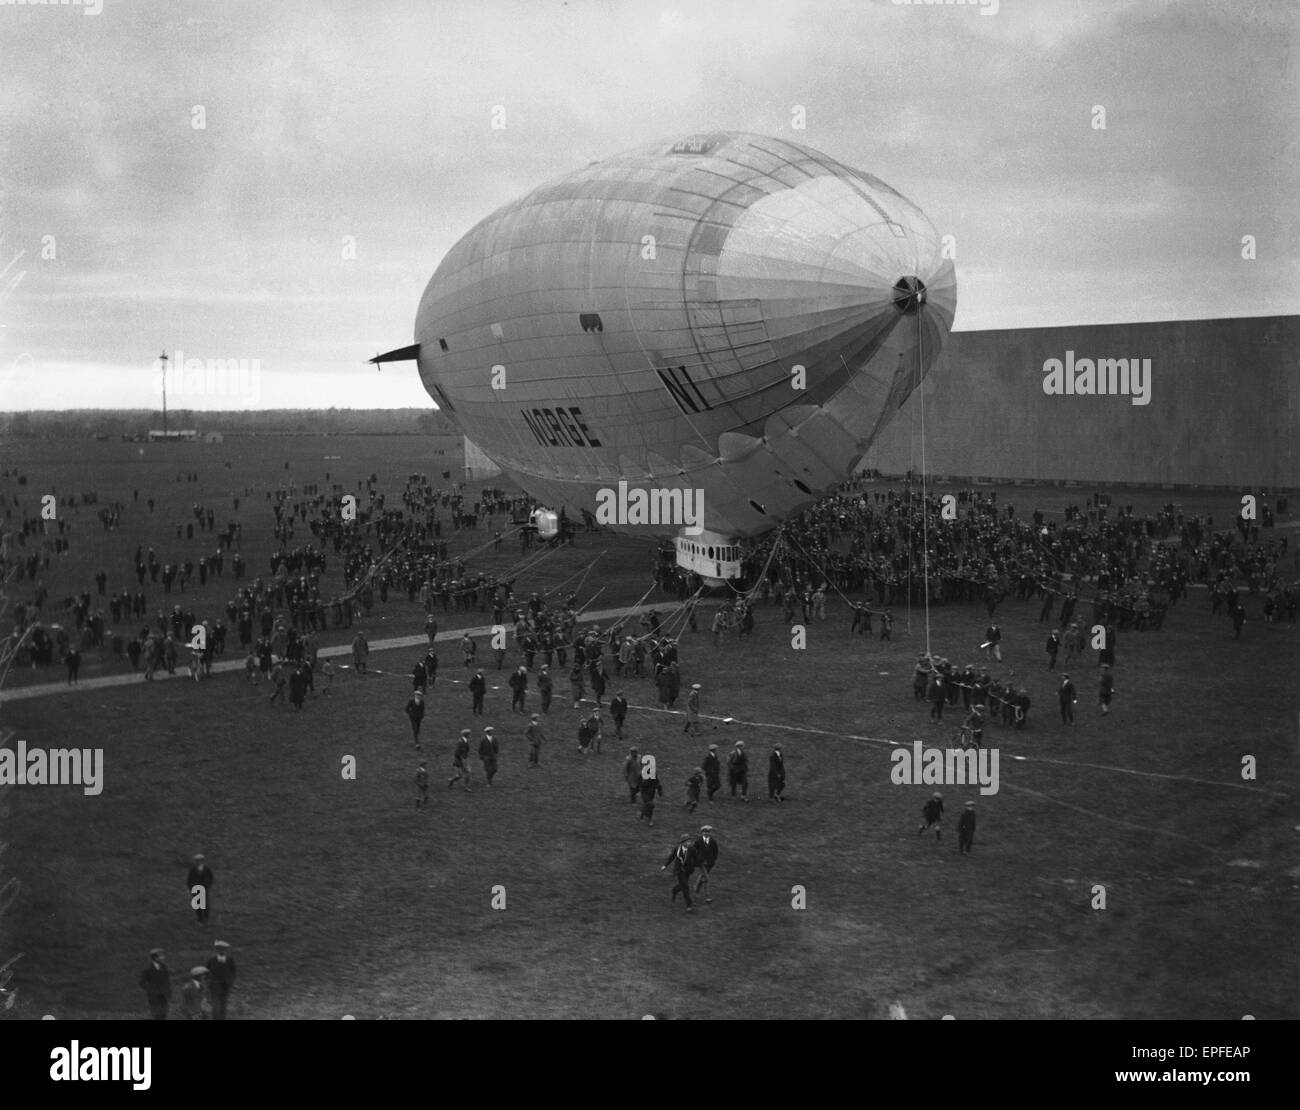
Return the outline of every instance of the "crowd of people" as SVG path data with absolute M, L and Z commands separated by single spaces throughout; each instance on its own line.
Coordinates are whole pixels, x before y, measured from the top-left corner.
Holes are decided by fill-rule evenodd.
M 472 571 L 463 555 L 451 555 L 442 534 L 443 512 L 450 515 L 451 535 L 464 528 L 492 527 L 497 516 L 526 513 L 530 500 L 489 489 L 470 503 L 459 490 L 435 488 L 424 475 L 412 475 L 401 497 L 406 510 L 388 510 L 374 475 L 358 481 L 352 513 L 344 505 L 344 485 L 327 483 L 288 484 L 266 492 L 276 544 L 266 574 L 247 579 L 250 568 L 241 550 L 244 522 L 234 517 L 219 527 L 216 508 L 194 502 L 186 519 L 174 525 L 182 551 L 170 556 L 139 544 L 127 562 L 136 584 L 109 592 L 110 572 L 102 567 L 93 574 L 95 585 L 53 600 L 45 580 L 52 562 L 68 554 L 75 524 L 65 515 L 28 514 L 5 527 L 0 552 L 0 578 L 9 582 L 11 628 L 5 653 L 15 667 L 35 669 L 66 663 L 70 682 L 76 682 L 83 651 L 111 651 L 150 681 L 160 668 L 172 674 L 190 652 L 195 675 L 209 674 L 212 661 L 224 653 L 228 628 L 237 629 L 239 648 L 263 658 L 269 640 L 276 659 L 291 662 L 274 644 L 292 630 L 305 640 L 329 629 L 348 629 L 399 590 L 431 612 L 440 604 L 444 612 L 483 611 L 491 604 L 498 619 L 511 597 L 512 580 Z M 156 500 L 135 489 L 131 503 L 115 502 L 99 512 L 107 530 L 116 530 L 134 506 L 153 514 Z M 98 505 L 97 492 L 63 497 L 55 509 Z M 235 585 L 224 605 L 212 600 L 209 583 L 224 584 L 229 569 Z M 231 502 L 234 515 L 246 514 L 255 491 L 247 487 Z M 342 580 L 326 584 L 329 547 Z M 16 493 L 5 509 L 9 523 L 23 502 Z M 195 552 L 196 529 L 200 546 L 208 536 L 216 541 L 211 551 Z M 300 526 L 313 538 L 294 543 Z M 176 480 L 198 481 L 197 472 L 186 472 Z M 517 529 L 528 539 L 536 529 Z M 173 596 L 188 598 L 168 606 Z
M 488 667 L 504 673 L 531 769 L 541 768 L 558 679 L 575 714 L 567 742 L 583 757 L 603 755 L 603 743 L 625 741 L 631 696 L 680 715 L 685 734 L 702 738 L 703 683 L 683 679 L 683 635 L 699 632 L 700 580 L 655 554 L 655 588 L 684 603 L 667 621 L 654 609 L 601 624 L 583 623 L 576 590 L 515 594 L 518 569 L 500 575 L 473 568 L 474 551 L 453 551 L 449 540 L 467 530 L 494 551 L 518 533 L 521 561 L 535 559 L 528 497 L 485 489 L 476 500 L 412 474 L 391 508 L 373 473 L 350 490 L 326 474 L 324 483 L 267 490 L 275 548 L 263 573 L 248 579 L 239 518 L 217 526 L 217 509 L 197 503 L 176 530 L 178 544 L 205 540 L 211 551 L 161 556 L 139 545 L 125 562 L 137 583 L 108 594 L 108 571 L 96 571 L 94 585 L 64 598 L 70 627 L 45 621 L 51 603 L 45 579 L 74 536 L 72 524 L 26 515 L 7 530 L 0 568 L 19 588 L 9 646 L 17 664 L 40 668 L 61 660 L 76 683 L 84 650 L 120 650 L 148 682 L 161 669 L 174 674 L 185 656 L 195 681 L 209 675 L 233 628 L 249 683 L 272 687 L 268 700 L 302 711 L 309 695 L 332 696 L 334 665 L 320 656 L 321 636 L 366 620 L 376 605 L 419 603 L 428 643 L 413 661 L 402 706 L 415 749 L 416 809 L 429 805 L 429 771 L 422 733 L 439 674 L 439 619 L 489 614 L 495 629 L 484 645 L 466 632 L 457 645 L 473 716 L 487 715 Z M 913 698 L 937 725 L 960 718 L 958 742 L 981 748 L 990 725 L 1022 732 L 1030 726 L 1033 679 L 1004 665 L 1000 614 L 1013 604 L 1021 624 L 1027 605 L 1046 635 L 1042 670 L 1051 675 L 1063 729 L 1074 725 L 1080 668 L 1097 663 L 1097 708 L 1108 716 L 1116 693 L 1118 634 L 1159 634 L 1172 607 L 1203 586 L 1210 618 L 1229 619 L 1240 637 L 1248 599 L 1256 599 L 1265 622 L 1297 620 L 1299 560 L 1266 504 L 1260 524 L 1238 519 L 1229 528 L 1169 504 L 1143 517 L 1102 491 L 1051 519 L 1036 509 L 1026 517 L 980 488 L 924 492 L 910 484 L 880 490 L 859 476 L 779 528 L 745 555 L 743 582 L 708 607 L 712 646 L 753 637 L 763 608 L 780 609 L 786 628 L 844 619 L 849 636 L 891 641 L 899 607 L 979 607 L 984 628 L 981 663 L 957 663 L 935 650 L 919 653 L 910 674 Z M 721 794 L 725 766 L 730 798 L 749 802 L 749 755 L 743 738 L 724 756 L 709 742 L 682 778 L 682 808 L 692 814 Z M 688 913 L 719 857 L 714 829 L 706 825 L 680 839 L 664 863 Z M 490 789 L 501 767 L 500 723 L 455 738 L 446 787 L 474 790 L 473 753 Z M 619 779 L 641 820 L 654 827 L 666 768 L 639 745 L 627 749 Z M 156 1015 L 170 986 L 160 953 L 140 979 Z M 785 802 L 785 756 L 777 743 L 768 755 L 768 801 Z M 131 502 L 94 507 L 105 531 L 116 531 L 141 500 L 137 489 Z M 367 676 L 370 645 L 363 627 L 351 637 L 351 669 Z M 190 586 L 218 583 L 229 600 L 202 613 Z M 972 803 L 959 824 L 959 849 L 969 852 L 975 831 Z M 921 829 L 938 831 L 943 799 L 937 795 L 927 803 Z M 190 995 L 204 997 L 203 969 L 194 967 Z M 254 491 L 245 488 L 232 510 L 246 513 Z M 707 652 L 697 650 L 697 677 L 707 677 Z M 572 540 L 566 521 L 557 544 Z

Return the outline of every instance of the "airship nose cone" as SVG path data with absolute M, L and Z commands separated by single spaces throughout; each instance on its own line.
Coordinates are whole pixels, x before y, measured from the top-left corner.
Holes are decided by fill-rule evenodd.
M 915 315 L 925 303 L 928 291 L 926 285 L 919 277 L 913 275 L 908 277 L 900 278 L 894 285 L 894 306 L 902 315 Z
M 944 257 L 942 238 L 919 209 L 882 183 L 854 171 L 843 170 L 761 198 L 742 213 L 728 235 L 716 263 L 718 298 L 762 301 L 770 322 L 814 316 L 827 323 L 846 314 L 858 323 L 894 324 L 898 315 L 910 316 L 929 308 L 945 331 L 955 311 L 955 277 L 951 261 Z

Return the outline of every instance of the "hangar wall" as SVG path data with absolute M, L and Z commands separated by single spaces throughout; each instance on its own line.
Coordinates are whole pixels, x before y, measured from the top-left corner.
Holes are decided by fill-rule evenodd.
M 946 476 L 1198 486 L 1300 488 L 1300 316 L 1286 316 L 983 331 L 954 332 L 924 383 L 925 446 L 929 473 Z M 1069 350 L 1075 359 L 1140 358 L 1152 360 L 1150 402 L 1136 406 L 1129 396 L 1046 395 L 1044 361 L 1065 360 Z M 895 475 L 920 466 L 920 396 L 911 396 L 869 451 L 862 465 Z

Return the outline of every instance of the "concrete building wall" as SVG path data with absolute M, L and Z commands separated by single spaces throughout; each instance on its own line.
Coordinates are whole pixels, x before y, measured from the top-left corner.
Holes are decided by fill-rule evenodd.
M 1300 488 L 1300 316 L 1289 316 L 963 332 L 955 332 L 924 382 L 925 447 L 928 473 L 965 477 L 1169 485 Z M 1134 405 L 1128 396 L 1053 396 L 1045 394 L 1043 363 L 1050 358 L 1064 361 L 1068 350 L 1077 358 L 1151 359 L 1151 399 L 1148 405 Z M 920 466 L 921 396 L 913 394 L 879 438 L 862 464 L 893 475 Z

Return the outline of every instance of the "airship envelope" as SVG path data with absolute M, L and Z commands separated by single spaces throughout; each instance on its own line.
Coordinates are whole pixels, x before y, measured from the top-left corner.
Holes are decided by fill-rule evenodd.
M 600 161 L 540 187 L 489 215 L 451 249 L 429 282 L 418 308 L 414 346 L 392 354 L 416 357 L 426 391 L 475 443 L 540 503 L 573 516 L 593 512 L 617 485 L 702 492 L 707 532 L 730 541 L 766 532 L 847 477 L 938 356 L 956 311 L 955 273 L 937 232 L 919 209 L 879 179 L 791 141 L 742 133 L 709 133 L 655 143 Z M 628 522 L 604 519 L 617 531 L 674 534 L 675 521 Z

